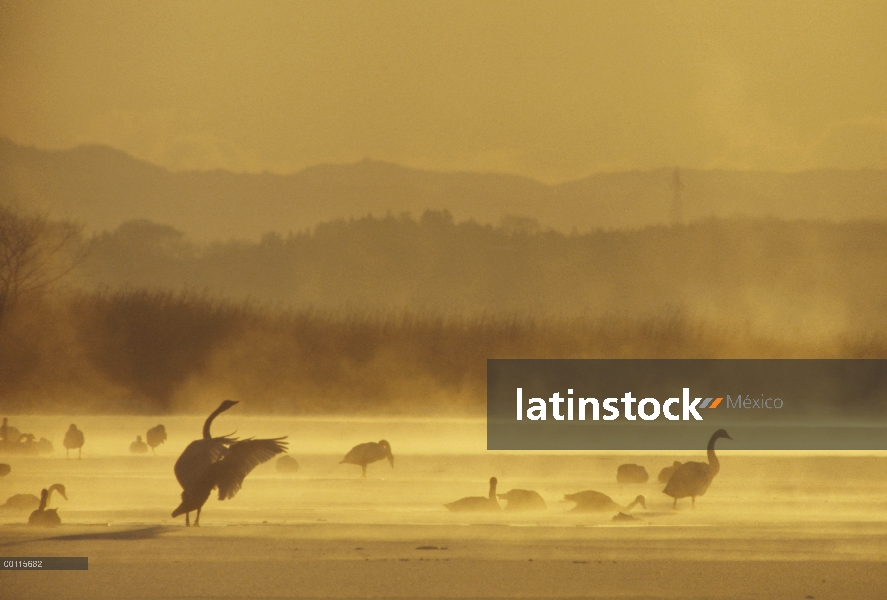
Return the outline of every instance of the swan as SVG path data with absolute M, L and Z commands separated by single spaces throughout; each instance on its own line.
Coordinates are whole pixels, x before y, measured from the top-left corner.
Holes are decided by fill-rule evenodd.
M 642 521 L 639 518 L 624 512 L 620 512 L 612 518 L 612 521 L 619 522 L 625 522 Z
M 658 476 L 658 481 L 661 483 L 667 483 L 673 474 L 682 464 L 680 461 L 674 461 L 672 466 L 666 467 L 661 470 Z
M 39 441 L 36 442 L 36 446 L 37 452 L 41 454 L 46 453 L 53 453 L 54 449 L 51 441 L 44 437 L 41 437 Z
M 72 449 L 78 449 L 78 458 L 82 458 L 82 447 L 84 443 L 84 433 L 78 429 L 75 424 L 71 424 L 68 431 L 66 432 L 63 444 L 66 448 L 66 458 L 70 457 L 69 456 L 68 452 Z
M 520 511 L 543 510 L 547 509 L 544 499 L 536 492 L 532 490 L 517 489 L 513 489 L 504 494 L 498 494 L 498 498 L 506 500 L 508 503 L 504 510 L 509 511 Z
M 36 441 L 36 436 L 32 434 L 28 433 L 26 434 L 21 434 L 20 437 L 19 442 L 15 444 L 11 444 L 9 448 L 13 453 L 28 455 L 35 455 L 39 453 L 39 442 Z
M 646 470 L 643 466 L 634 464 L 622 464 L 617 469 L 616 479 L 618 484 L 640 484 L 645 483 L 649 480 L 649 476 Z
M 20 511 L 36 509 L 39 504 L 39 498 L 33 494 L 16 494 L 9 497 L 3 505 L 0 505 L 0 509 Z
M 21 436 L 21 432 L 13 426 L 8 425 L 8 418 L 4 417 L 0 426 L 0 441 L 17 443 Z
M 35 494 L 17 494 L 8 498 L 7 500 L 0 508 L 11 510 L 31 510 L 35 508 L 39 505 L 40 500 Z M 58 491 L 67 501 L 65 486 L 61 484 L 54 484 L 47 489 L 50 497 L 53 491 Z
M 363 471 L 362 476 L 366 478 L 366 469 L 368 464 L 382 460 L 387 458 L 393 469 L 394 465 L 394 460 L 389 442 L 383 439 L 378 442 L 370 442 L 358 445 L 354 447 L 348 452 L 340 463 L 352 464 L 361 466 Z
M 152 453 L 156 453 L 155 448 L 167 440 L 167 434 L 164 425 L 160 424 L 147 431 L 147 444 L 152 448 Z
M 299 464 L 292 456 L 284 455 L 277 460 L 276 469 L 278 472 L 289 473 L 296 473 L 299 469 Z
M 218 488 L 219 500 L 232 499 L 240 489 L 246 476 L 257 466 L 286 451 L 285 437 L 269 439 L 250 439 L 241 440 L 228 436 L 213 438 L 210 433 L 211 424 L 218 415 L 236 405 L 237 401 L 225 400 L 207 418 L 203 427 L 203 437 L 189 444 L 175 463 L 174 470 L 176 477 L 183 489 L 180 505 L 173 511 L 172 517 L 186 514 L 186 526 L 190 526 L 190 512 L 196 511 L 195 526 L 199 526 L 200 511 L 213 489 Z
M 130 453 L 142 454 L 147 453 L 148 449 L 148 445 L 143 442 L 141 436 L 139 435 L 134 442 L 131 443 L 130 448 Z
M 38 508 L 32 512 L 29 516 L 28 524 L 39 526 L 56 526 L 61 524 L 61 520 L 57 513 L 57 509 L 46 509 L 53 490 L 58 490 L 66 500 L 65 488 L 60 484 L 55 484 L 48 489 L 42 489 Z
M 695 497 L 705 494 L 713 479 L 720 469 L 720 464 L 714 450 L 716 440 L 722 438 L 732 439 L 724 429 L 719 429 L 711 436 L 707 447 L 708 463 L 700 462 L 686 462 L 676 469 L 668 481 L 663 493 L 674 498 L 673 508 L 676 508 L 677 499 L 691 497 L 693 506 L 695 509 Z
M 497 481 L 496 477 L 491 477 L 489 481 L 489 492 L 488 497 L 466 497 L 444 505 L 449 510 L 453 512 L 472 512 L 501 511 L 500 507 L 498 503 L 496 493 Z
M 639 495 L 631 503 L 626 506 L 620 505 L 614 501 L 607 495 L 593 490 L 584 491 L 565 495 L 564 500 L 575 502 L 576 506 L 570 512 L 610 512 L 615 511 L 627 513 L 639 504 L 646 509 L 646 504 L 644 496 Z

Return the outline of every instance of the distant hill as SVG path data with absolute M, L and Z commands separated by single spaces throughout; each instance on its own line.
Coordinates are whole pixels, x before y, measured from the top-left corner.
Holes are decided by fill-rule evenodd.
M 887 243 L 887 221 L 839 223 L 769 219 L 704 219 L 685 226 L 656 226 L 630 231 L 601 231 L 576 235 L 548 231 L 531 233 L 469 222 L 455 223 L 449 213 L 427 211 L 418 219 L 391 217 L 333 221 L 318 225 L 311 232 L 289 236 L 265 235 L 260 242 L 193 243 L 172 227 L 136 220 L 97 237 L 77 274 L 77 285 L 88 290 L 189 290 L 219 298 L 256 301 L 274 306 L 346 312 L 355 310 L 386 314 L 404 309 L 449 315 L 484 313 L 544 316 L 630 315 L 637 318 L 677 309 L 695 318 L 759 327 L 766 331 L 883 331 L 887 320 L 887 265 L 882 256 Z
M 667 223 L 671 215 L 673 169 L 598 175 L 554 186 L 513 175 L 462 172 L 446 173 L 418 170 L 372 160 L 344 165 L 318 165 L 290 175 L 262 174 L 237 174 L 226 171 L 171 172 L 107 147 L 89 146 L 61 151 L 47 151 L 21 146 L 0 137 L 0 200 L 47 210 L 55 217 L 68 217 L 85 223 L 91 231 L 112 230 L 128 220 L 143 219 L 169 224 L 195 240 L 257 239 L 266 232 L 298 232 L 333 219 L 408 212 L 418 216 L 428 209 L 449 211 L 457 221 L 470 219 L 498 225 L 507 216 L 529 217 L 529 221 L 512 220 L 518 227 L 534 228 L 533 218 L 541 228 L 561 231 L 636 228 Z M 736 216 L 820 219 L 838 221 L 887 218 L 887 170 L 819 170 L 790 173 L 681 170 L 683 210 L 686 220 Z

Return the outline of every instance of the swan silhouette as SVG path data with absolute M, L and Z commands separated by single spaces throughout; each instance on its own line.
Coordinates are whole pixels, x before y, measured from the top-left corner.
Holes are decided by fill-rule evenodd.
M 148 449 L 148 445 L 143 442 L 141 436 L 139 435 L 134 442 L 131 443 L 130 448 L 130 453 L 142 454 L 147 453 Z
M 147 431 L 147 444 L 152 448 L 152 453 L 156 453 L 155 448 L 167 440 L 167 434 L 164 425 L 160 424 Z
M 627 513 L 639 504 L 646 509 L 646 504 L 644 496 L 638 495 L 631 503 L 626 506 L 621 505 L 612 500 L 612 498 L 603 493 L 592 490 L 584 491 L 565 495 L 564 500 L 575 502 L 576 506 L 570 512 L 610 512 L 615 511 Z
M 284 473 L 296 473 L 299 469 L 299 465 L 296 459 L 286 453 L 278 459 L 276 465 L 276 471 Z
M 362 476 L 366 478 L 366 469 L 368 464 L 382 460 L 387 458 L 393 469 L 394 465 L 394 460 L 389 442 L 383 439 L 378 442 L 371 442 L 360 444 L 354 447 L 348 452 L 340 463 L 344 463 L 358 465 L 362 467 Z
M 488 497 L 466 497 L 444 505 L 449 510 L 453 512 L 495 512 L 501 510 L 497 500 L 496 489 L 498 481 L 496 477 L 491 477 L 489 481 L 489 492 Z
M 257 466 L 286 451 L 287 445 L 284 437 L 269 439 L 252 439 L 239 440 L 230 436 L 212 437 L 210 433 L 211 424 L 218 415 L 236 405 L 237 401 L 225 400 L 206 419 L 203 429 L 203 438 L 190 443 L 175 463 L 174 470 L 176 477 L 183 489 L 180 505 L 173 511 L 172 517 L 186 514 L 186 526 L 190 526 L 190 512 L 196 511 L 195 526 L 199 526 L 199 519 L 202 508 L 213 489 L 217 488 L 219 500 L 232 499 L 240 489 L 246 476 Z
M 28 524 L 36 526 L 46 526 L 48 527 L 60 525 L 61 521 L 57 513 L 57 509 L 47 509 L 46 507 L 53 491 L 58 490 L 61 495 L 67 500 L 67 498 L 64 486 L 60 484 L 54 484 L 48 489 L 42 489 L 38 508 L 32 512 L 29 516 Z
M 521 511 L 543 510 L 547 509 L 546 503 L 540 494 L 532 490 L 518 489 L 513 489 L 504 494 L 498 494 L 498 498 L 506 500 L 507 504 L 504 510 L 512 512 Z
M 633 464 L 622 464 L 617 469 L 616 479 L 618 484 L 640 484 L 645 483 L 649 480 L 649 476 L 644 466 Z
M 73 449 L 78 449 L 78 458 L 82 458 L 82 447 L 84 444 L 84 433 L 78 429 L 75 424 L 71 424 L 65 435 L 64 441 L 63 443 L 66 449 L 66 458 L 69 458 L 69 451 Z
M 22 433 L 16 428 L 8 424 L 8 418 L 4 417 L 0 426 L 0 441 L 11 443 L 18 443 Z
M 682 464 L 680 461 L 674 461 L 672 466 L 665 467 L 659 472 L 658 477 L 658 481 L 661 483 L 667 483 L 668 481 L 674 473 Z
M 15 494 L 7 499 L 3 505 L 0 505 L 0 509 L 15 510 L 32 510 L 38 507 L 40 500 L 35 494 Z M 53 484 L 48 491 L 49 495 L 53 491 L 58 491 L 67 499 L 65 488 L 63 484 Z
M 707 447 L 708 463 L 700 462 L 686 462 L 676 469 L 669 479 L 662 493 L 674 498 L 673 508 L 677 507 L 677 499 L 691 497 L 693 506 L 695 509 L 695 498 L 705 494 L 713 479 L 718 473 L 720 469 L 720 464 L 714 450 L 716 440 L 723 438 L 732 439 L 724 429 L 719 429 L 711 436 Z

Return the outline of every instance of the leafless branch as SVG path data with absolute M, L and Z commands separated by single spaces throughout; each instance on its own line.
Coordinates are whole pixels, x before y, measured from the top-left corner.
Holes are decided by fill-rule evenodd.
M 82 227 L 74 223 L 51 221 L 46 214 L 26 215 L 9 207 L 0 205 L 0 318 L 24 298 L 44 293 L 53 285 L 69 273 L 85 258 L 87 246 L 81 243 Z

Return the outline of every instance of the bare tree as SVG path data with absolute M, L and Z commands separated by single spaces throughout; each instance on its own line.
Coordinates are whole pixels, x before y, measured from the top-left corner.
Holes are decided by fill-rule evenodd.
M 47 215 L 41 214 L 26 215 L 10 207 L 0 205 L 0 319 L 19 302 L 28 297 L 44 293 L 53 284 L 70 272 L 85 256 L 86 246 L 81 243 L 82 226 L 66 221 L 51 221 Z

